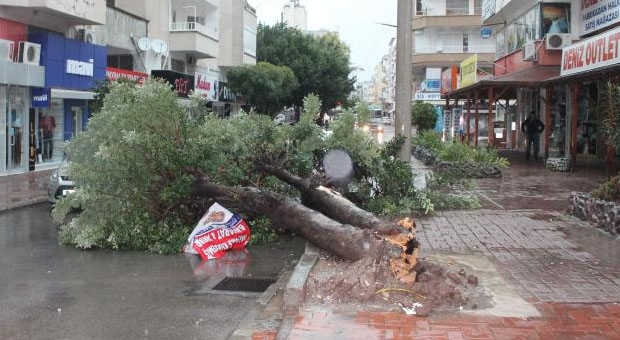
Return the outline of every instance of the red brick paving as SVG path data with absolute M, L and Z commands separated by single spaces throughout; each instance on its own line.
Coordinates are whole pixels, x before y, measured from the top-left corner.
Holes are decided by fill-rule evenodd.
M 328 310 L 302 310 L 288 339 L 293 340 L 323 339 L 327 340 L 334 339 L 352 340 L 365 339 L 408 339 L 491 340 L 523 340 L 539 339 L 543 340 L 600 339 L 620 339 L 620 304 L 564 304 L 542 303 L 536 305 L 543 316 L 527 318 L 476 316 L 460 313 L 448 315 L 438 315 L 425 318 L 414 316 L 408 316 L 403 313 L 393 313 L 359 312 L 355 314 L 341 314 Z M 275 335 L 271 338 L 252 337 L 254 339 L 275 339 Z

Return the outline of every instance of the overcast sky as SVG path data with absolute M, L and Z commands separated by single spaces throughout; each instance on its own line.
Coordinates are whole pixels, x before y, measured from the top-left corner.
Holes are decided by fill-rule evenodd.
M 395 25 L 397 20 L 397 0 L 386 0 L 382 1 L 370 0 L 300 0 L 300 5 L 306 7 L 308 28 L 310 30 L 325 29 L 339 32 L 340 39 L 350 47 L 351 53 L 351 64 L 355 67 L 360 67 L 364 69 L 355 73 L 359 81 L 370 80 L 374 68 L 381 60 L 382 56 L 388 53 L 390 39 L 396 36 L 396 28 L 377 24 L 379 22 Z M 256 9 L 258 21 L 268 25 L 273 25 L 280 20 L 283 6 L 290 0 L 249 0 L 248 2 Z

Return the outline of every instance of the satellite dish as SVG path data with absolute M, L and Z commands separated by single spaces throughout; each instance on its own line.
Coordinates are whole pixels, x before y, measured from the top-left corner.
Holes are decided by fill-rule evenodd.
M 159 39 L 153 39 L 152 43 L 151 41 L 151 46 L 154 51 L 159 54 L 164 54 L 167 52 L 167 48 L 168 48 L 166 44 L 163 40 Z
M 137 44 L 139 49 L 143 51 L 145 51 L 149 49 L 151 44 L 150 40 L 146 37 L 143 37 L 139 39 Z

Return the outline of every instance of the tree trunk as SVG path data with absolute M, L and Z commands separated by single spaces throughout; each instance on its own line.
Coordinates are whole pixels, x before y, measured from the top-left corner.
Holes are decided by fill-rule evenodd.
M 371 213 L 360 208 L 337 192 L 325 187 L 312 185 L 310 181 L 299 177 L 291 173 L 284 169 L 265 164 L 261 164 L 260 168 L 270 174 L 291 185 L 301 192 L 304 205 L 321 212 L 331 218 L 345 224 L 349 224 L 362 229 L 369 229 L 381 235 L 391 235 L 404 233 L 406 230 L 395 224 L 383 221 Z
M 212 198 L 222 204 L 236 207 L 251 213 L 267 216 L 275 226 L 297 233 L 326 251 L 337 255 L 345 259 L 356 261 L 368 257 L 379 258 L 386 255 L 390 258 L 397 257 L 404 253 L 406 246 L 380 237 L 369 230 L 356 228 L 350 225 L 337 222 L 316 211 L 311 209 L 288 197 L 272 192 L 259 190 L 255 188 L 234 188 L 210 183 L 205 175 L 198 175 L 195 184 L 194 193 L 199 196 Z M 398 242 L 406 242 L 409 238 L 402 234 L 407 240 L 401 238 Z

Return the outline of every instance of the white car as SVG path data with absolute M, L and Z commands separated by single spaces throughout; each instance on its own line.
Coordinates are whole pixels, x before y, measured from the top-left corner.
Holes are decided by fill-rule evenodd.
M 66 173 L 69 165 L 66 160 L 61 163 L 59 167 L 52 172 L 49 178 L 48 189 L 48 201 L 54 205 L 58 200 L 75 191 L 75 186 L 73 181 L 68 177 Z

